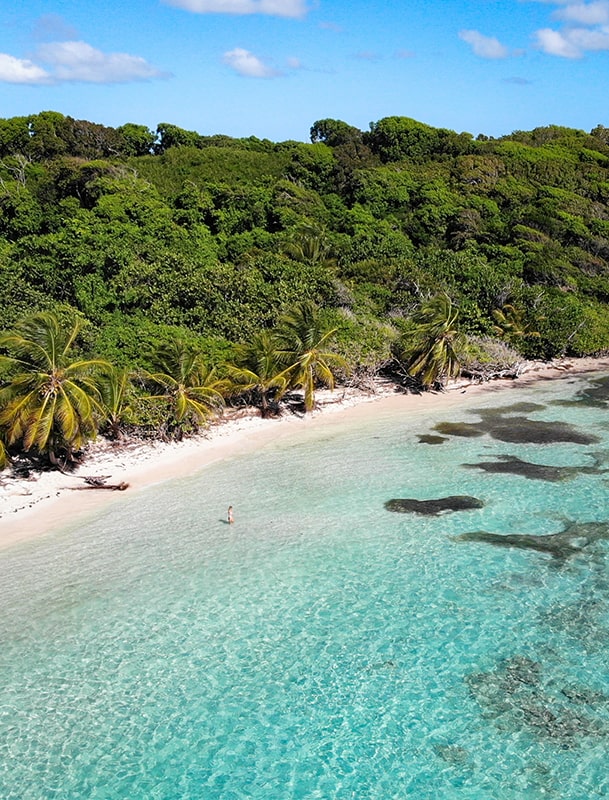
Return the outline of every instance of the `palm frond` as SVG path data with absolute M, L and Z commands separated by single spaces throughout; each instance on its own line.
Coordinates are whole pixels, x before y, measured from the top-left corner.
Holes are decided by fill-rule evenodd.
M 16 325 L 14 330 L 0 336 L 0 346 L 8 350 L 8 354 L 2 357 L 2 365 L 12 367 L 7 383 L 0 391 L 0 425 L 4 427 L 6 439 L 10 445 L 20 443 L 25 451 L 33 449 L 56 457 L 58 449 L 67 452 L 81 447 L 96 431 L 95 413 L 101 408 L 96 372 L 110 366 L 101 359 L 78 359 L 70 362 L 70 352 L 82 327 L 82 320 L 76 320 L 70 327 L 63 327 L 51 312 L 42 312 L 28 317 Z

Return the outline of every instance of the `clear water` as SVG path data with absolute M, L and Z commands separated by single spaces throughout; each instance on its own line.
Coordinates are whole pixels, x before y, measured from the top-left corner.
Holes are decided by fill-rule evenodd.
M 297 433 L 293 439 L 130 497 L 83 524 L 0 553 L 0 796 L 3 800 L 126 799 L 386 800 L 408 798 L 441 800 L 587 800 L 609 796 L 609 602 L 608 541 L 574 540 L 577 551 L 564 560 L 543 552 L 455 539 L 465 532 L 553 534 L 568 523 L 607 522 L 609 473 L 575 473 L 556 483 L 460 466 L 510 455 L 541 464 L 609 467 L 608 384 L 588 376 L 466 399 L 457 411 L 400 415 L 384 412 L 367 424 L 343 421 Z M 438 446 L 418 442 L 440 422 L 480 422 L 473 410 L 523 402 L 536 402 L 530 420 L 565 420 L 599 439 L 596 443 L 513 444 L 484 436 L 448 438 Z M 485 502 L 483 508 L 431 516 L 389 512 L 383 504 L 391 498 L 427 499 L 468 494 Z M 223 523 L 228 503 L 235 507 L 236 524 Z M 581 391 L 597 389 L 595 402 Z

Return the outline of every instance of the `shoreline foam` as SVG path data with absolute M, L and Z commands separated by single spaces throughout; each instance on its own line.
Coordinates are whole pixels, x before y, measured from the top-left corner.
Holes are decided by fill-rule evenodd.
M 471 395 L 521 387 L 534 382 L 590 372 L 609 370 L 609 358 L 565 359 L 551 363 L 527 362 L 519 377 L 473 384 L 465 381 L 454 381 L 443 393 L 403 394 L 384 384 L 373 394 L 351 389 L 317 392 L 319 409 L 309 416 L 293 416 L 264 420 L 252 409 L 252 415 L 224 420 L 214 424 L 202 434 L 179 443 L 133 443 L 118 446 L 101 440 L 91 445 L 85 462 L 71 475 L 55 472 L 42 473 L 33 479 L 5 478 L 0 485 L 0 549 L 43 535 L 78 520 L 111 503 L 118 502 L 124 493 L 98 490 L 74 491 L 85 486 L 84 477 L 88 475 L 105 475 L 112 484 L 129 482 L 129 494 L 162 482 L 199 472 L 213 463 L 255 450 L 285 437 L 304 426 L 325 424 L 336 418 L 335 412 L 340 412 L 340 420 L 374 413 L 382 408 L 401 409 L 405 412 L 426 409 L 448 408 L 461 402 L 461 394 Z

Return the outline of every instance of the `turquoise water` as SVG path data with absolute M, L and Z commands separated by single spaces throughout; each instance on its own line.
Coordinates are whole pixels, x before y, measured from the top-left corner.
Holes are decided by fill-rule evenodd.
M 608 377 L 592 375 L 464 399 L 456 412 L 381 413 L 368 423 L 341 420 L 294 434 L 294 438 L 128 498 L 84 523 L 0 553 L 0 796 L 5 800 L 85 799 L 319 800 L 491 800 L 587 800 L 609 796 L 606 756 L 609 743 L 609 576 L 604 526 L 587 525 L 608 521 L 609 461 Z M 573 529 L 568 556 L 456 538 L 465 533 L 552 535 L 572 524 L 587 526 Z M 393 498 L 431 499 L 454 495 L 477 497 L 484 507 L 433 516 L 388 511 L 384 503 Z M 491 472 L 461 464 L 501 463 L 500 455 L 557 467 L 584 466 L 552 481 Z M 442 422 L 467 424 L 435 445 L 418 440 Z M 229 502 L 235 507 L 236 524 L 223 523 Z M 505 441 L 494 437 L 543 439 L 542 443 Z M 545 441 L 553 436 L 590 441 Z

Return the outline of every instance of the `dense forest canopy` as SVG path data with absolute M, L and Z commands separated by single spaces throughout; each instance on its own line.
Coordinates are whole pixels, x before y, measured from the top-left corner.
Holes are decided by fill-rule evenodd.
M 458 311 L 458 332 L 481 361 L 492 359 L 499 341 L 525 357 L 596 354 L 609 348 L 609 129 L 599 125 L 589 133 L 553 125 L 496 139 L 435 128 L 405 117 L 393 116 L 371 123 L 368 132 L 332 118 L 313 123 L 310 143 L 201 135 L 163 121 L 154 132 L 132 122 L 113 128 L 47 111 L 32 116 L 0 119 L 0 329 L 9 329 L 32 312 L 52 311 L 68 326 L 80 319 L 78 346 L 85 356 L 106 359 L 121 367 L 151 369 L 154 351 L 178 338 L 204 350 L 211 365 L 224 363 L 236 349 L 274 326 L 300 302 L 312 302 L 336 333 L 336 346 L 351 369 L 376 369 L 390 360 L 403 358 L 423 307 L 441 295 Z

